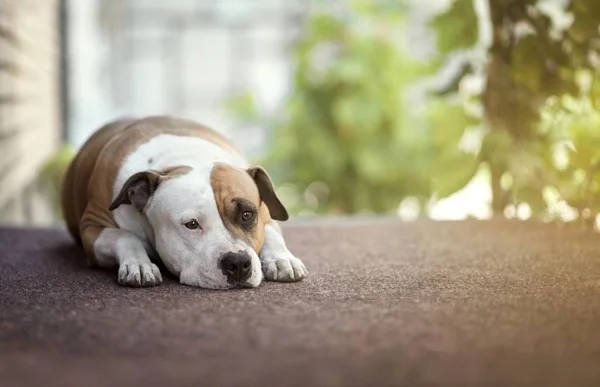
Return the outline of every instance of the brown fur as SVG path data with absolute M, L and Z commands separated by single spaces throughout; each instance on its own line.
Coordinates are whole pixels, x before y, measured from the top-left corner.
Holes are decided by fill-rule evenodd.
M 211 185 L 213 189 L 219 213 L 224 224 L 231 233 L 236 237 L 245 240 L 251 244 L 255 251 L 259 252 L 262 247 L 264 239 L 264 225 L 272 222 L 269 211 L 265 203 L 261 201 L 258 189 L 254 181 L 247 171 L 224 164 L 219 164 L 213 168 L 211 175 Z M 257 212 L 256 222 L 250 230 L 246 229 L 239 223 L 238 200 L 243 199 L 254 206 L 253 210 Z
M 82 244 L 89 264 L 95 265 L 94 244 L 103 228 L 118 228 L 109 209 L 112 201 L 112 189 L 117 174 L 125 158 L 140 145 L 159 134 L 169 134 L 204 138 L 232 152 L 239 153 L 226 137 L 200 124 L 187 120 L 165 116 L 157 116 L 140 119 L 123 119 L 112 122 L 102 127 L 88 139 L 68 168 L 63 182 L 62 199 L 63 214 L 69 231 L 78 243 Z

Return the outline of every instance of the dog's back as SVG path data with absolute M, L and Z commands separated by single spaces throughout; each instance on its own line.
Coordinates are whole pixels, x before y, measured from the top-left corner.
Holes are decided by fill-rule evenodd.
M 63 216 L 69 231 L 78 243 L 81 243 L 79 227 L 80 221 L 88 203 L 88 186 L 99 155 L 109 141 L 136 121 L 135 119 L 122 119 L 107 124 L 99 129 L 86 141 L 69 166 L 65 175 L 62 186 L 62 208 Z
M 111 201 L 112 185 L 120 164 L 117 159 L 123 159 L 138 146 L 154 136 L 161 134 L 170 134 L 200 137 L 236 154 L 241 154 L 227 137 L 203 125 L 189 120 L 167 116 L 153 116 L 140 119 L 126 118 L 110 122 L 99 129 L 87 140 L 69 166 L 65 175 L 62 187 L 62 207 L 63 215 L 69 231 L 78 243 L 81 243 L 80 236 L 80 224 L 91 196 L 102 199 L 94 207 L 102 206 L 91 211 L 104 227 L 116 227 L 109 210 L 109 206 Z M 93 177 L 98 180 L 95 188 L 90 188 L 90 181 Z

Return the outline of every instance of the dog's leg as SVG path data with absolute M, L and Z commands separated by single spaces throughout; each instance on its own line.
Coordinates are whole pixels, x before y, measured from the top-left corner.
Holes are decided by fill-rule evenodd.
M 300 281 L 308 275 L 308 271 L 302 261 L 294 256 L 288 249 L 285 242 L 278 225 L 273 222 L 265 225 L 265 234 L 264 243 L 259 255 L 262 265 L 264 275 L 267 280 L 274 281 L 289 282 Z
M 152 263 L 142 241 L 130 231 L 117 228 L 103 228 L 92 230 L 88 229 L 82 233 L 82 237 L 87 254 L 93 253 L 96 263 L 101 267 L 109 268 L 119 265 L 118 276 L 118 283 L 122 285 L 137 287 L 145 287 L 158 285 L 162 283 L 162 276 L 157 266 Z

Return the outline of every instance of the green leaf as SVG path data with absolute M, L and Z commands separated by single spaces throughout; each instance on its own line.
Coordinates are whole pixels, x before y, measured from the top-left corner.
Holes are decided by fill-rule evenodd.
M 359 94 L 342 97 L 332 103 L 332 115 L 337 127 L 342 128 L 342 134 L 351 131 L 356 135 L 371 137 L 377 132 L 380 124 L 381 114 L 381 106 L 374 101 L 364 98 Z
M 476 157 L 472 155 L 463 153 L 455 152 L 439 160 L 434 170 L 431 171 L 432 191 L 436 193 L 439 200 L 450 196 L 464 188 L 472 179 L 478 171 L 479 164 Z
M 340 38 L 344 30 L 344 22 L 332 15 L 324 14 L 318 14 L 309 20 L 309 27 L 310 31 L 309 36 L 311 41 L 318 40 L 327 40 Z
M 507 159 L 507 154 L 513 146 L 514 139 L 512 137 L 507 131 L 493 130 L 485 134 L 482 141 L 481 154 L 483 158 L 496 164 L 505 164 Z
M 457 103 L 449 103 L 443 100 L 438 99 L 432 101 L 428 110 L 428 121 L 431 128 L 430 137 L 432 142 L 442 146 L 451 144 L 457 146 L 466 129 L 472 126 L 478 125 L 481 120 L 468 114 L 462 105 Z
M 597 1 L 581 0 L 571 0 L 568 11 L 572 13 L 574 17 L 573 21 L 568 31 L 571 37 L 578 43 L 583 43 L 588 41 L 589 39 L 598 37 L 598 21 L 600 17 L 600 7 Z
M 473 0 L 453 0 L 452 4 L 449 10 L 433 18 L 428 24 L 437 32 L 437 47 L 440 54 L 447 54 L 454 51 L 471 48 L 478 41 L 478 20 L 474 5 Z
M 527 87 L 530 91 L 535 92 L 540 89 L 541 76 L 542 72 L 541 68 L 544 57 L 540 51 L 540 45 L 539 38 L 534 35 L 527 35 L 519 40 L 512 54 L 511 71 L 511 75 L 515 82 L 517 82 Z

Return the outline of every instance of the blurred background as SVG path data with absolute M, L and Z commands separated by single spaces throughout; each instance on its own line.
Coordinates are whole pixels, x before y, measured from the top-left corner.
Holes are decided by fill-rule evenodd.
M 61 224 L 57 199 L 63 170 L 75 152 L 95 129 L 110 120 L 125 115 L 173 114 L 195 119 L 228 135 L 257 164 L 265 166 L 273 177 L 278 193 L 294 217 L 358 215 L 397 216 L 407 221 L 422 218 L 441 220 L 511 218 L 598 227 L 600 208 L 600 84 L 597 77 L 600 64 L 600 1 L 580 0 L 153 0 L 0 0 L 0 222 L 16 225 L 40 226 Z

